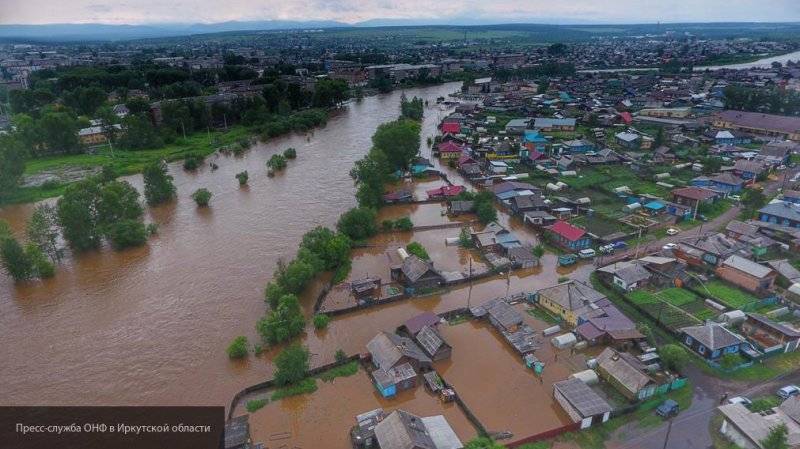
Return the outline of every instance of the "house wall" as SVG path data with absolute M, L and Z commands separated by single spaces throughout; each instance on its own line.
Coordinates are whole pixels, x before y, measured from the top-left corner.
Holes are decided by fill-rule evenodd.
M 787 226 L 796 228 L 800 228 L 800 221 L 797 221 L 779 217 L 774 215 L 763 213 L 759 213 L 759 221 L 765 222 Z
M 762 279 L 754 277 L 749 274 L 728 266 L 720 266 L 716 268 L 715 272 L 719 277 L 751 292 L 758 293 L 763 293 L 772 288 L 775 279 L 775 275 L 770 275 Z
M 604 380 L 610 384 L 619 392 L 628 399 L 632 401 L 637 399 L 637 392 L 631 391 L 620 382 L 605 369 L 601 366 L 598 366 L 597 369 L 598 373 Z
M 539 304 L 549 311 L 560 316 L 568 323 L 573 326 L 577 326 L 577 317 L 575 313 L 567 310 L 557 303 L 551 300 L 546 296 L 539 294 Z
M 739 447 L 743 449 L 759 449 L 757 445 L 752 440 L 746 436 L 732 423 L 725 419 L 720 428 L 720 433 L 727 437 L 731 441 Z
M 574 422 L 581 422 L 584 418 L 569 402 L 563 395 L 561 392 L 554 388 L 554 397 L 561 406 L 564 411 L 569 415 L 570 419 Z

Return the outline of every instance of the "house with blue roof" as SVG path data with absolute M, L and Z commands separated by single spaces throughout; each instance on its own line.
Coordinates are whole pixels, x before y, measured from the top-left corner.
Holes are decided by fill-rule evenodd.
M 584 139 L 577 139 L 563 142 L 563 146 L 573 154 L 582 154 L 586 153 L 590 151 L 595 151 L 596 148 L 593 143 Z
M 525 130 L 524 135 L 522 141 L 523 146 L 522 151 L 527 150 L 527 153 L 519 155 L 522 157 L 528 156 L 529 152 L 535 150 L 541 153 L 545 153 L 548 141 L 546 137 L 542 135 L 536 130 Z
M 651 215 L 658 215 L 666 212 L 666 207 L 663 202 L 654 200 L 646 203 L 642 207 Z
M 789 202 L 781 201 L 775 201 L 765 206 L 758 211 L 758 217 L 760 221 L 770 223 L 796 228 L 800 228 L 800 206 L 794 204 Z

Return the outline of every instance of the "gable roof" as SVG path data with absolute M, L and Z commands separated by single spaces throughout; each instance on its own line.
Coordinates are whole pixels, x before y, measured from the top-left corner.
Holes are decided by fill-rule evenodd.
M 578 312 L 587 308 L 589 304 L 594 303 L 606 297 L 603 294 L 595 290 L 590 286 L 579 281 L 572 280 L 550 287 L 539 290 L 539 296 L 544 297 L 564 308 L 565 310 Z
M 565 238 L 570 241 L 574 241 L 578 240 L 583 237 L 587 232 L 583 229 L 575 226 L 565 221 L 560 220 L 555 223 L 547 228 L 551 231 Z
M 742 257 L 734 254 L 723 261 L 723 265 L 730 267 L 757 278 L 763 278 L 772 273 L 772 269 L 770 268 Z
M 409 333 L 413 335 L 417 334 L 423 327 L 428 326 L 432 326 L 438 323 L 440 319 L 439 316 L 432 312 L 426 311 L 411 318 L 407 320 L 404 324 Z
M 420 349 L 418 345 L 408 338 L 399 336 L 395 334 L 386 332 L 381 332 L 367 343 L 367 348 L 371 355 L 374 364 L 384 371 L 388 371 L 394 367 L 404 356 L 413 359 L 423 362 L 431 362 L 430 358 Z
M 649 384 L 654 382 L 652 378 L 640 370 L 640 364 L 630 354 L 618 352 L 612 348 L 606 348 L 597 358 L 598 366 L 619 382 L 622 386 L 632 393 L 636 393 Z
M 425 325 L 416 336 L 416 340 L 429 357 L 433 357 L 438 352 L 440 348 L 448 346 L 447 344 L 437 330 L 433 327 Z
M 401 266 L 401 269 L 405 277 L 411 282 L 415 282 L 424 276 L 427 272 L 432 270 L 432 264 L 423 260 L 417 256 L 412 254 L 405 258 Z
M 604 414 L 612 411 L 611 406 L 593 390 L 578 378 L 570 378 L 565 380 L 554 383 L 553 388 L 560 393 L 580 414 L 583 418 Z
M 417 416 L 402 410 L 396 410 L 375 426 L 375 435 L 381 449 L 436 449 L 436 446 L 428 433 L 421 418 Z
M 721 325 L 713 323 L 708 324 L 685 327 L 679 330 L 696 340 L 712 351 L 725 348 L 731 346 L 742 343 L 743 340 Z
M 693 187 L 687 187 L 675 189 L 672 191 L 673 195 L 700 201 L 709 199 L 718 196 L 718 194 L 712 190 L 706 189 L 699 187 L 691 186 Z

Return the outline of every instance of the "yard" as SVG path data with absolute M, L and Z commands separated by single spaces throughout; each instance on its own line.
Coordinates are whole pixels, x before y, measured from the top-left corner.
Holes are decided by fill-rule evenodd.
M 758 302 L 757 298 L 746 292 L 718 280 L 714 280 L 704 284 L 705 289 L 701 288 L 700 290 L 707 290 L 713 299 L 731 308 L 740 310 L 748 307 L 752 307 L 754 303 Z
M 682 327 L 700 324 L 702 320 L 698 317 L 691 315 L 688 311 L 683 308 L 677 306 L 676 303 L 685 306 L 694 302 L 694 296 L 690 292 L 675 288 L 676 289 L 668 289 L 661 292 L 652 292 L 644 290 L 638 290 L 628 293 L 626 296 L 629 301 L 638 306 L 654 319 L 659 322 L 672 329 L 676 330 Z

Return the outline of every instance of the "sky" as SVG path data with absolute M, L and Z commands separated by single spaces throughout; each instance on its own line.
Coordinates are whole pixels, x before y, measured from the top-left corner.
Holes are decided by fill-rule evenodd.
M 438 1 L 422 0 L 0 0 L 0 24 L 86 23 L 129 24 L 178 23 L 213 23 L 229 21 L 268 20 L 333 20 L 350 23 L 373 19 L 414 19 L 447 23 L 478 20 L 497 23 L 518 22 L 553 23 L 622 23 L 744 21 L 800 21 L 800 0 L 442 0 Z

